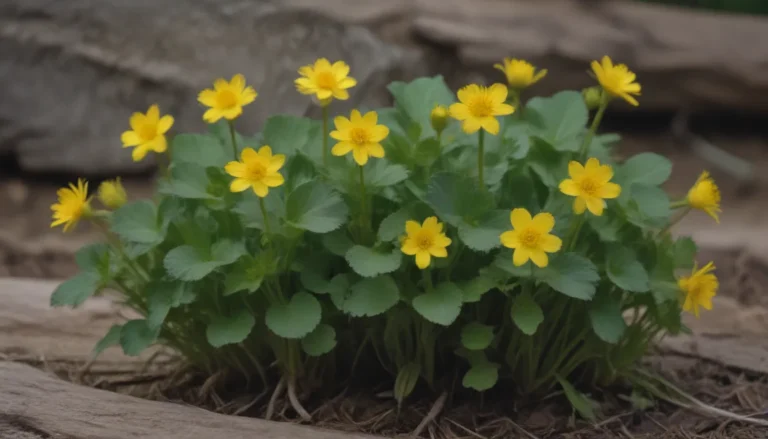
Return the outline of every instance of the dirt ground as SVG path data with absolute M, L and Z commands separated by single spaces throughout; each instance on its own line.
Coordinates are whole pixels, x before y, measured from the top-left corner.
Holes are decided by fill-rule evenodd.
M 666 155 L 674 161 L 673 176 L 667 187 L 673 195 L 683 196 L 702 169 L 709 169 L 722 189 L 723 211 L 719 225 L 702 213 L 692 213 L 676 229 L 677 233 L 691 235 L 700 244 L 700 261 L 715 260 L 721 280 L 721 296 L 729 300 L 730 307 L 717 310 L 697 321 L 688 320 L 696 333 L 707 333 L 714 337 L 731 337 L 765 341 L 768 330 L 768 172 L 768 138 L 723 136 L 711 138 L 713 143 L 747 160 L 755 171 L 752 179 L 728 174 L 718 166 L 721 160 L 708 161 L 668 135 L 643 136 L 629 133 L 618 152 L 627 156 L 647 149 Z M 604 420 L 595 425 L 574 420 L 559 394 L 539 405 L 512 404 L 502 398 L 489 399 L 482 404 L 449 403 L 438 422 L 428 424 L 419 437 L 440 438 L 553 438 L 576 439 L 611 438 L 672 438 L 745 439 L 768 438 L 768 428 L 696 414 L 664 402 L 645 411 L 638 411 L 615 395 L 595 395 L 609 407 Z M 80 227 L 76 232 L 64 235 L 59 229 L 50 230 L 50 204 L 55 200 L 55 191 L 66 179 L 0 174 L 0 276 L 60 279 L 76 273 L 72 253 L 82 245 L 98 238 L 95 231 Z M 744 414 L 768 414 L 768 373 L 740 370 L 725 362 L 703 360 L 694 355 L 660 352 L 648 358 L 654 369 L 707 404 Z M 431 401 L 414 402 L 399 414 L 390 399 L 374 397 L 369 388 L 364 393 L 351 390 L 326 402 L 308 406 L 319 425 L 344 430 L 363 431 L 392 436 L 413 432 L 430 409 Z M 205 404 L 215 411 L 259 416 L 264 414 L 264 402 L 245 407 L 254 400 L 254 395 L 240 395 L 229 401 L 209 397 Z M 152 176 L 136 176 L 123 178 L 131 199 L 144 197 L 152 193 Z M 117 382 L 101 381 L 97 386 L 125 392 L 125 386 Z M 278 407 L 278 418 L 295 422 L 293 411 Z M 155 398 L 164 399 L 163 393 L 153 392 Z M 172 399 L 189 399 L 176 394 Z

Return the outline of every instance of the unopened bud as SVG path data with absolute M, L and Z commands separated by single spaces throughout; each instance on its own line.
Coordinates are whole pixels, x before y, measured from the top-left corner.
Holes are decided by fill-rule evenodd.
M 446 107 L 440 105 L 436 105 L 432 110 L 430 116 L 430 120 L 432 128 L 439 134 L 444 130 L 447 125 L 449 113 Z

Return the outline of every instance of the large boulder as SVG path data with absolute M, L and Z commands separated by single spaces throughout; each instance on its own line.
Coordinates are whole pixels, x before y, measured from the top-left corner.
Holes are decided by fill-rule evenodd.
M 241 132 L 255 132 L 268 115 L 276 113 L 308 114 L 314 111 L 312 101 L 296 92 L 293 83 L 298 67 L 321 57 L 348 61 L 353 76 L 360 82 L 349 101 L 334 106 L 334 111 L 346 111 L 357 104 L 373 107 L 387 103 L 386 84 L 402 75 L 401 65 L 417 66 L 419 62 L 409 53 L 383 41 L 365 28 L 345 25 L 310 11 L 304 11 L 267 1 L 244 0 L 72 0 L 57 2 L 44 0 L 6 0 L 0 3 L 0 120 L 0 153 L 15 152 L 23 170 L 105 174 L 143 170 L 153 165 L 151 160 L 133 164 L 129 150 L 120 148 L 120 133 L 128 128 L 128 118 L 133 111 L 145 111 L 150 104 L 159 103 L 161 110 L 176 117 L 175 131 L 195 131 L 205 129 L 201 117 L 204 110 L 196 101 L 197 93 L 218 77 L 243 73 L 260 95 L 237 123 Z

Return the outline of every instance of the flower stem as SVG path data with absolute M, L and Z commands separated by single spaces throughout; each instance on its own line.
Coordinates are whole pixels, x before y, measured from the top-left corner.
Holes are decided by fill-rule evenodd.
M 421 269 L 423 277 L 425 286 L 427 292 L 431 292 L 433 289 L 433 284 L 432 280 L 431 271 L 429 268 L 427 268 L 422 270 Z
M 322 105 L 322 146 L 323 150 L 322 153 L 323 161 L 323 165 L 327 167 L 328 163 L 328 105 Z
M 478 135 L 478 173 L 479 185 L 482 190 L 485 187 L 484 180 L 484 135 L 485 131 L 481 128 Z
M 267 235 L 271 235 L 271 231 L 267 212 L 264 200 L 264 198 L 260 197 L 259 196 L 260 207 L 263 217 L 264 221 L 265 231 Z
M 670 203 L 670 208 L 673 209 L 679 208 L 683 207 L 688 206 L 688 201 L 687 199 L 683 199 L 675 202 Z
M 228 120 L 228 124 L 230 133 L 231 141 L 233 152 L 234 160 L 237 161 L 238 159 L 238 150 L 236 142 L 236 135 L 235 131 L 234 122 L 233 120 Z
M 681 213 L 671 220 L 669 224 L 660 231 L 657 236 L 660 237 L 664 235 L 670 231 L 672 227 L 678 223 L 691 211 L 691 207 L 686 207 Z
M 585 221 L 585 217 L 586 213 L 581 213 L 583 214 L 577 216 L 576 220 L 570 228 L 564 248 L 568 251 L 572 250 L 575 246 L 581 229 Z
M 514 119 L 522 119 L 522 110 L 520 107 L 521 96 L 519 91 L 515 89 L 509 88 L 510 103 L 515 110 L 511 117 Z
M 367 230 L 369 224 L 367 214 L 367 193 L 365 185 L 364 176 L 364 166 L 359 166 L 359 176 L 361 192 L 360 208 L 361 210 L 361 226 Z
M 607 93 L 602 93 L 602 97 L 597 111 L 589 130 L 582 143 L 579 156 L 581 161 L 586 160 L 590 144 L 600 124 L 609 102 L 609 97 Z

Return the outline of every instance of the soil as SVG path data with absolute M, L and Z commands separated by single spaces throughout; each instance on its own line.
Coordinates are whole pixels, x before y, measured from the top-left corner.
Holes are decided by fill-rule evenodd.
M 763 203 L 768 196 L 768 174 L 758 172 L 768 167 L 768 139 L 729 135 L 713 138 L 711 142 L 747 160 L 757 172 L 752 177 L 720 169 L 723 160 L 708 161 L 666 134 L 653 136 L 629 133 L 619 153 L 627 155 L 649 150 L 665 155 L 674 161 L 673 177 L 667 186 L 672 194 L 683 196 L 702 169 L 709 169 L 722 189 L 723 211 L 720 226 L 703 213 L 692 213 L 676 227 L 677 233 L 692 235 L 700 247 L 699 261 L 715 260 L 721 282 L 721 296 L 730 298 L 735 308 L 724 315 L 722 311 L 706 314 L 698 321 L 688 320 L 695 332 L 717 334 L 740 332 L 739 337 L 765 337 L 768 319 L 749 327 L 739 313 L 760 311 L 768 317 L 768 236 L 764 232 L 768 223 L 768 211 Z M 591 395 L 602 402 L 604 420 L 594 425 L 574 418 L 562 395 L 556 393 L 538 405 L 509 401 L 498 395 L 490 397 L 483 403 L 450 401 L 435 422 L 429 423 L 419 434 L 425 438 L 553 438 L 576 439 L 611 438 L 722 438 L 745 439 L 768 438 L 768 428 L 699 414 L 663 401 L 646 410 L 634 409 L 619 389 L 611 394 Z M 79 247 L 98 238 L 97 232 L 81 226 L 74 232 L 66 235 L 49 228 L 50 205 L 55 201 L 55 189 L 73 177 L 43 178 L 15 174 L 3 176 L 0 172 L 0 276 L 60 279 L 76 273 L 73 254 Z M 765 416 L 768 412 L 768 374 L 750 373 L 693 356 L 660 352 L 647 359 L 652 369 L 705 403 L 741 414 Z M 399 413 L 385 389 L 356 389 L 352 387 L 340 395 L 309 399 L 305 404 L 317 425 L 342 430 L 371 432 L 390 437 L 413 433 L 434 404 L 431 397 L 409 401 Z M 218 386 L 206 386 L 195 379 L 166 392 L 168 375 L 161 375 L 121 381 L 100 379 L 98 383 L 83 377 L 86 384 L 155 399 L 168 399 L 201 405 L 220 412 L 264 417 L 268 395 L 217 393 Z M 152 176 L 142 175 L 123 178 L 131 198 L 143 198 L 152 193 Z M 277 405 L 275 419 L 299 422 L 292 409 Z

